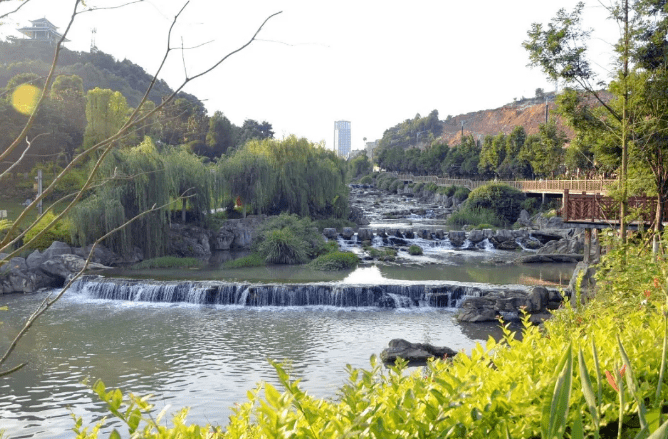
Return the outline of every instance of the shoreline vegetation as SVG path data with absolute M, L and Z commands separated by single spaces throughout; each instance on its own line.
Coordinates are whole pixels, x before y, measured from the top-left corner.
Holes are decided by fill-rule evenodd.
M 668 336 L 668 288 L 665 275 L 668 263 L 663 257 L 657 259 L 640 243 L 625 247 L 619 246 L 604 256 L 598 267 L 596 295 L 585 299 L 578 287 L 572 301 L 568 302 L 540 327 L 530 324 L 527 317 L 523 318 L 522 336 L 518 339 L 508 324 L 501 321 L 504 333 L 501 339 L 479 344 L 469 353 L 460 352 L 455 357 L 432 361 L 424 368 L 407 371 L 405 361 L 387 369 L 373 356 L 368 370 L 349 369 L 349 382 L 340 388 L 336 399 L 318 399 L 307 394 L 281 364 L 273 361 L 280 384 L 278 388 L 268 383 L 259 383 L 248 399 L 235 407 L 227 426 L 195 426 L 185 423 L 186 409 L 179 411 L 169 428 L 151 418 L 151 401 L 116 390 L 107 390 L 100 381 L 91 388 L 108 406 L 111 415 L 118 418 L 143 438 L 159 432 L 165 436 L 180 433 L 188 437 L 236 438 L 241 437 L 276 437 L 285 434 L 296 437 L 387 437 L 388 433 L 414 437 L 525 437 L 561 437 L 568 432 L 574 437 L 633 437 L 642 431 L 648 432 L 644 437 L 666 437 L 665 413 L 668 388 L 665 377 Z M 75 430 L 80 438 L 94 438 L 102 424 L 84 429 L 79 418 Z M 626 258 L 627 253 L 638 257 Z

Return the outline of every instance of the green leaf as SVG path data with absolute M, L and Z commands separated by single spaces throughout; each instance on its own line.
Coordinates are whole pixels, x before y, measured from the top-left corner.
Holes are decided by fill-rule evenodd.
M 619 347 L 623 362 L 626 367 L 626 380 L 629 391 L 636 400 L 638 407 L 638 414 L 641 427 L 646 428 L 648 427 L 646 416 L 644 403 L 639 392 L 630 361 L 622 344 L 618 334 L 617 338 Z
M 110 435 L 109 438 L 110 439 L 122 439 L 121 436 L 115 428 Z
M 578 355 L 579 371 L 583 394 L 587 403 L 591 415 L 594 422 L 595 428 L 597 431 L 599 428 L 599 418 L 596 397 L 594 393 L 588 370 L 587 369 L 582 349 L 579 349 Z
M 579 413 L 578 413 L 574 424 L 571 430 L 571 439 L 584 439 L 584 430 L 582 422 L 582 419 Z
M 655 432 L 650 435 L 648 439 L 667 439 L 668 437 L 668 421 L 666 421 Z
M 572 347 L 570 343 L 557 368 L 560 371 L 557 377 L 553 396 L 550 402 L 544 405 L 541 425 L 542 439 L 550 439 L 563 437 L 567 421 L 572 382 Z

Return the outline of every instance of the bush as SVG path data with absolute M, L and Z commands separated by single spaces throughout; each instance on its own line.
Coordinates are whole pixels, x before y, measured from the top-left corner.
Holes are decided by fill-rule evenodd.
M 540 202 L 537 198 L 531 197 L 527 197 L 522 204 L 522 208 L 530 213 L 535 213 L 538 209 Z
M 290 260 L 296 262 L 279 262 L 283 263 L 304 263 L 318 255 L 325 241 L 316 224 L 308 217 L 300 219 L 297 215 L 284 213 L 278 216 L 270 218 L 258 229 L 256 238 L 253 244 L 253 251 L 260 254 L 270 262 L 276 258 L 280 260 Z M 287 252 L 284 259 L 277 251 L 283 251 Z M 271 238 L 272 243 L 264 243 Z M 273 234 L 274 230 L 280 233 Z
M 481 225 L 489 226 L 490 224 L 497 228 L 505 226 L 503 218 L 499 218 L 493 210 L 482 208 L 471 208 L 465 205 L 464 207 L 450 215 L 447 220 L 447 224 L 456 227 L 460 228 L 466 225 L 474 227 Z
M 437 192 L 439 187 L 435 183 L 431 182 L 429 183 L 428 183 L 423 187 L 423 191 L 434 193 L 436 193 Z
M 522 204 L 526 198 L 525 194 L 519 190 L 505 184 L 497 183 L 491 183 L 475 189 L 469 195 L 466 204 L 470 211 L 476 211 L 476 209 L 487 209 L 493 211 L 496 217 L 501 218 L 505 224 L 513 224 L 517 219 L 522 209 Z
M 403 189 L 404 184 L 403 181 L 396 179 L 390 184 L 388 188 L 389 192 L 394 193 L 396 193 L 399 188 Z
M 320 270 L 334 271 L 335 270 L 344 270 L 354 268 L 359 264 L 359 258 L 355 254 L 348 252 L 335 251 L 321 256 L 311 261 L 310 266 L 315 269 Z
M 164 256 L 145 260 L 130 267 L 133 269 L 150 269 L 173 268 L 187 268 L 200 267 L 204 265 L 204 262 L 196 258 L 186 257 L 185 258 L 172 256 Z
M 0 241 L 2 241 L 5 237 L 9 230 L 12 226 L 13 225 L 13 221 L 6 219 L 2 219 L 4 220 L 0 220 Z M 16 238 L 21 232 L 18 227 L 11 233 L 11 237 L 10 237 L 12 240 Z
M 420 246 L 416 245 L 411 245 L 408 250 L 408 253 L 411 255 L 421 255 L 423 254 L 423 250 Z
M 360 179 L 360 184 L 366 184 L 368 185 L 373 183 L 373 179 L 372 176 L 368 175 L 366 175 Z
M 461 201 L 462 201 L 466 200 L 469 196 L 471 192 L 468 188 L 464 187 L 457 187 L 452 196 L 457 199 Z
M 418 194 L 423 191 L 423 189 L 425 185 L 423 182 L 419 182 L 421 183 L 416 183 L 413 187 L 413 192 L 414 194 Z
M 252 267 L 262 266 L 266 265 L 265 259 L 258 253 L 250 253 L 252 254 L 243 257 L 228 261 L 223 264 L 224 268 L 231 269 L 237 268 Z
M 391 248 L 387 248 L 380 250 L 372 247 L 367 249 L 369 256 L 375 259 L 382 261 L 394 261 L 397 255 L 397 251 Z
M 31 249 L 45 250 L 55 241 L 60 241 L 72 245 L 71 232 L 70 233 L 71 225 L 69 220 L 60 220 L 52 227 L 36 239 L 30 246 Z M 47 227 L 48 224 L 55 219 L 56 215 L 52 211 L 48 211 L 40 221 L 34 227 L 27 231 L 24 237 L 24 242 L 28 242 L 31 240 Z
M 269 231 L 264 235 L 264 239 L 258 246 L 258 253 L 265 258 L 266 263 L 281 264 L 301 264 L 309 261 L 308 252 L 308 243 L 296 236 L 290 228 L 286 227 L 281 229 L 276 229 Z

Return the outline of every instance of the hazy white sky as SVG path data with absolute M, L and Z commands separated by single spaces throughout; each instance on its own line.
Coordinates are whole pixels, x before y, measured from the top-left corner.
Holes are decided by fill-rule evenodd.
M 364 136 L 370 141 L 381 137 L 384 130 L 408 118 L 437 109 L 442 120 L 451 115 L 499 107 L 517 98 L 533 96 L 536 88 L 554 89 L 541 72 L 527 68 L 528 55 L 521 45 L 532 22 L 548 22 L 560 7 L 571 11 L 577 0 L 429 0 L 403 1 L 347 0 L 337 1 L 295 0 L 190 0 L 174 29 L 171 45 L 189 47 L 209 42 L 196 49 L 171 52 L 169 64 L 161 75 L 174 89 L 184 80 L 185 71 L 190 76 L 212 65 L 217 59 L 247 42 L 268 15 L 283 11 L 267 23 L 252 46 L 228 59 L 212 73 L 188 85 L 185 90 L 203 100 L 210 114 L 219 109 L 237 126 L 247 118 L 272 122 L 277 138 L 293 134 L 332 145 L 334 120 L 351 120 L 353 149 L 362 148 Z M 167 32 L 175 14 L 185 4 L 185 0 L 149 0 L 119 9 L 94 11 L 79 15 L 68 37 L 70 50 L 89 51 L 92 31 L 96 27 L 96 46 L 119 60 L 128 59 L 152 73 L 157 69 L 167 46 Z M 0 36 L 20 35 L 15 29 L 29 24 L 29 20 L 46 17 L 63 32 L 73 11 L 74 0 L 33 0 L 0 26 Z M 585 24 L 595 29 L 592 54 L 604 68 L 610 62 L 610 47 L 602 40 L 611 41 L 618 35 L 615 24 L 604 19 L 606 12 L 596 0 L 587 0 Z M 123 3 L 118 0 L 86 0 L 88 7 L 101 7 Z M 16 0 L 0 3 L 0 13 L 17 5 Z

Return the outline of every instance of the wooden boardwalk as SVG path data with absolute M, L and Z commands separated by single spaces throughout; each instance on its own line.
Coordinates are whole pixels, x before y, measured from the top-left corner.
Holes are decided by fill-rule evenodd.
M 588 194 L 584 193 L 574 194 L 567 190 L 564 193 L 563 206 L 561 210 L 561 215 L 564 221 L 570 223 L 578 223 L 584 226 L 605 227 L 615 226 L 619 224 L 620 208 L 620 202 L 600 194 Z M 650 225 L 656 220 L 657 199 L 653 197 L 628 197 L 628 207 L 630 224 L 636 227 L 641 224 Z M 668 207 L 667 202 L 663 206 L 664 213 Z
M 486 180 L 482 181 L 466 179 L 453 179 L 434 176 L 417 176 L 410 174 L 389 173 L 401 180 L 414 182 L 433 183 L 439 186 L 462 186 L 472 190 L 490 183 L 503 183 L 527 193 L 556 194 L 562 195 L 565 190 L 576 192 L 599 193 L 605 193 L 608 186 L 617 182 L 616 180 Z

